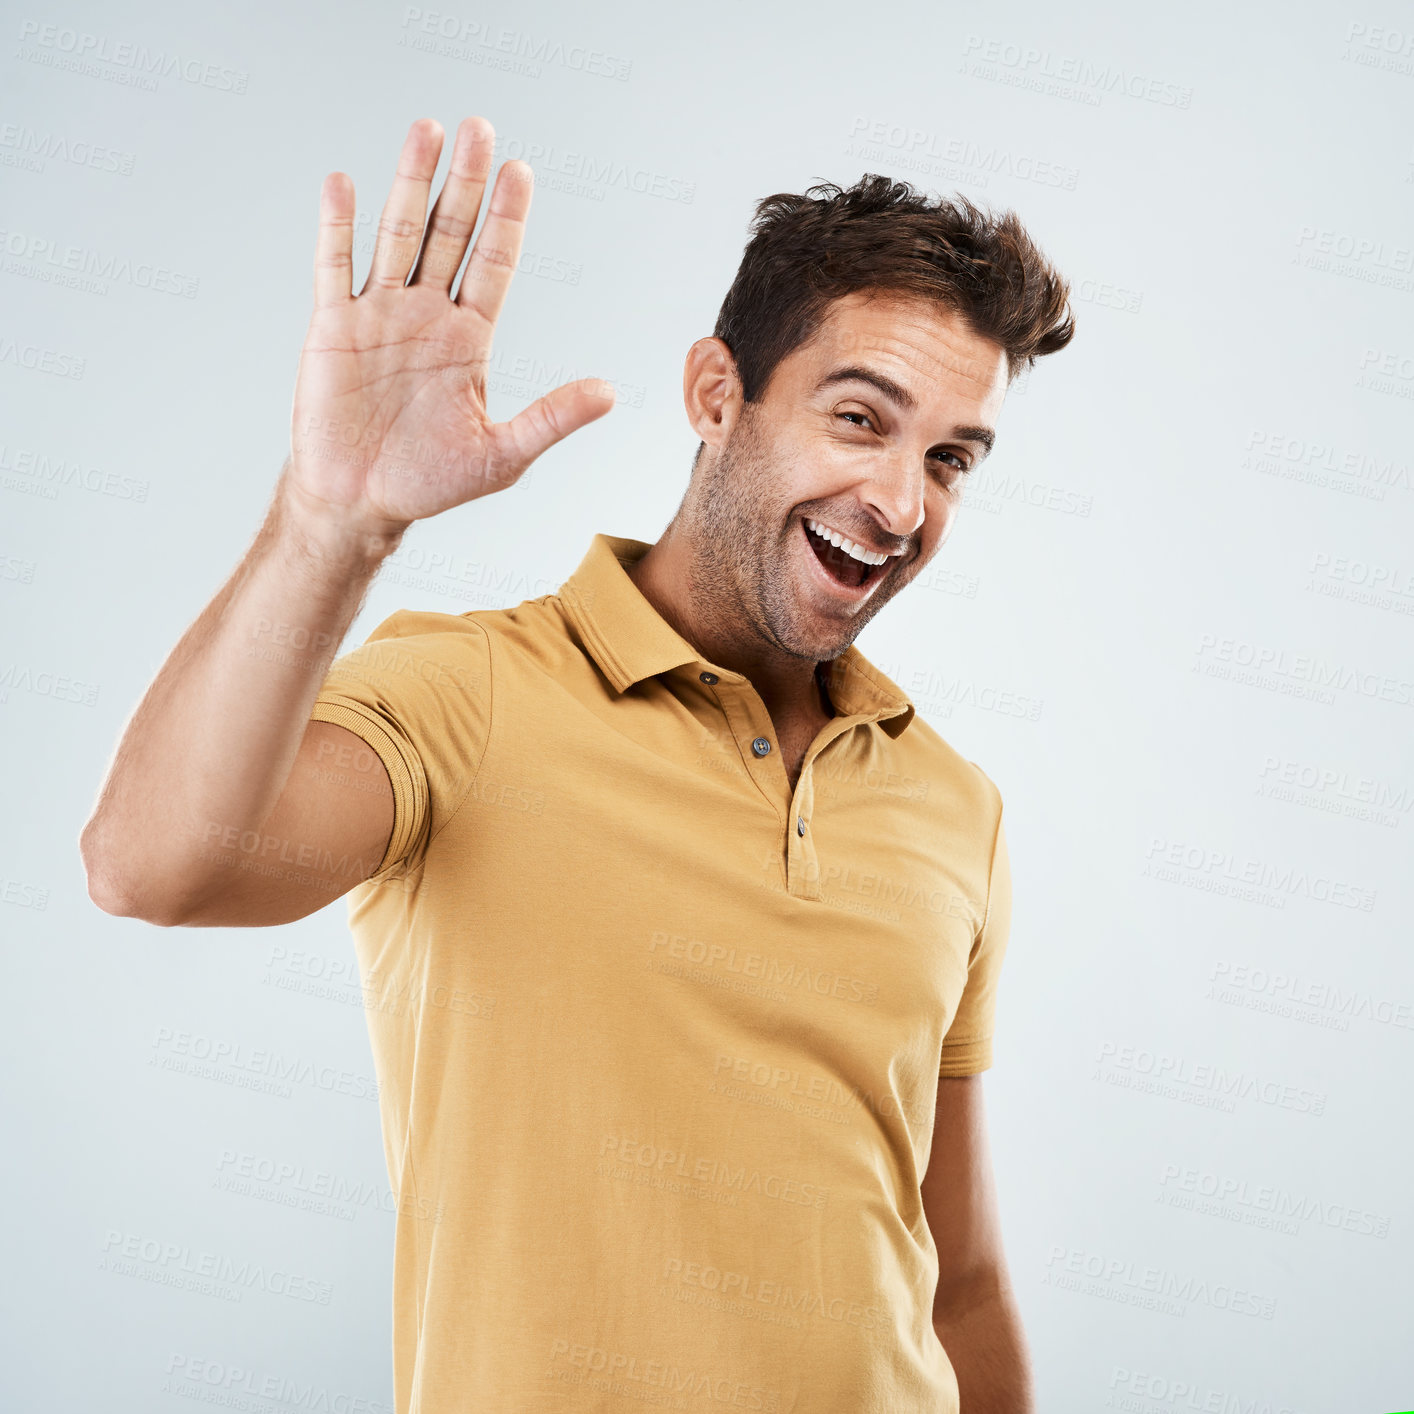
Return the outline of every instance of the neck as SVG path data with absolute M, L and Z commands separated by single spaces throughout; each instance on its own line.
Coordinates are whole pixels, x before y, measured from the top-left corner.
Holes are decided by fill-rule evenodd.
M 634 584 L 671 627 L 709 661 L 746 677 L 753 685 L 774 723 L 810 721 L 835 715 L 822 680 L 822 663 L 786 653 L 755 630 L 734 604 L 724 605 L 692 595 L 691 586 L 708 577 L 694 572 L 697 562 L 691 540 L 671 524 L 660 539 L 626 571 Z

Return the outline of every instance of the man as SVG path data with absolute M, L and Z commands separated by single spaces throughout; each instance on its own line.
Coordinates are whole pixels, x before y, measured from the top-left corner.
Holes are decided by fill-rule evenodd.
M 296 385 L 291 456 L 252 550 L 168 659 L 127 728 L 81 842 L 92 897 L 105 910 L 167 926 L 260 926 L 293 921 L 347 891 L 378 1077 L 388 1173 L 397 1200 L 393 1371 L 399 1412 L 738 1408 L 814 1414 L 919 1411 L 1024 1414 L 1032 1408 L 1028 1358 L 1001 1246 L 980 1098 L 1012 898 L 999 793 L 852 644 L 866 622 L 925 567 L 949 535 L 965 479 L 990 450 L 1009 378 L 1071 338 L 1065 288 L 1014 219 L 928 201 L 880 177 L 766 200 L 714 335 L 691 346 L 683 375 L 686 412 L 702 442 L 682 506 L 656 545 L 600 534 L 561 591 L 499 611 L 393 613 L 360 648 L 332 661 L 377 569 L 412 522 L 510 485 L 542 451 L 610 409 L 613 390 L 592 379 L 564 385 L 501 425 L 484 413 L 490 337 L 521 247 L 531 173 L 506 162 L 454 297 L 492 162 L 493 130 L 475 117 L 459 127 L 447 180 L 423 229 L 443 131 L 428 119 L 409 130 L 363 291 L 351 293 L 352 183 L 335 173 L 322 186 L 314 310 Z

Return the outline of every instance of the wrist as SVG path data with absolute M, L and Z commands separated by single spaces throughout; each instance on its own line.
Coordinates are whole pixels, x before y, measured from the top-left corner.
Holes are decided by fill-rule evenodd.
M 308 558 L 349 566 L 364 565 L 375 567 L 398 549 L 409 522 L 388 521 L 310 497 L 285 476 L 277 491 L 275 520 L 276 535 L 293 550 Z

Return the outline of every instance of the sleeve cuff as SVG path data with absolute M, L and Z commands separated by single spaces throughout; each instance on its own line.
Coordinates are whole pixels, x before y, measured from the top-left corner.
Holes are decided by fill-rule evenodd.
M 327 721 L 345 728 L 360 737 L 381 759 L 392 785 L 394 800 L 394 822 L 386 852 L 369 879 L 378 878 L 395 862 L 403 858 L 414 841 L 418 821 L 425 814 L 427 787 L 420 763 L 408 760 L 398 743 L 379 719 L 363 705 L 347 698 L 328 695 L 317 699 L 310 714 L 312 720 Z
M 991 1036 L 943 1044 L 939 1073 L 940 1077 L 954 1077 L 978 1073 L 993 1066 L 993 1051 Z

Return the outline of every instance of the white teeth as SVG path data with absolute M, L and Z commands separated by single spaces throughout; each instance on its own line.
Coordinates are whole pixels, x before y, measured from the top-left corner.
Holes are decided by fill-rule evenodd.
M 892 556 L 875 552 L 856 545 L 841 534 L 826 527 L 820 523 L 807 518 L 805 524 L 813 533 L 839 548 L 851 557 L 863 563 L 873 566 L 884 564 Z

